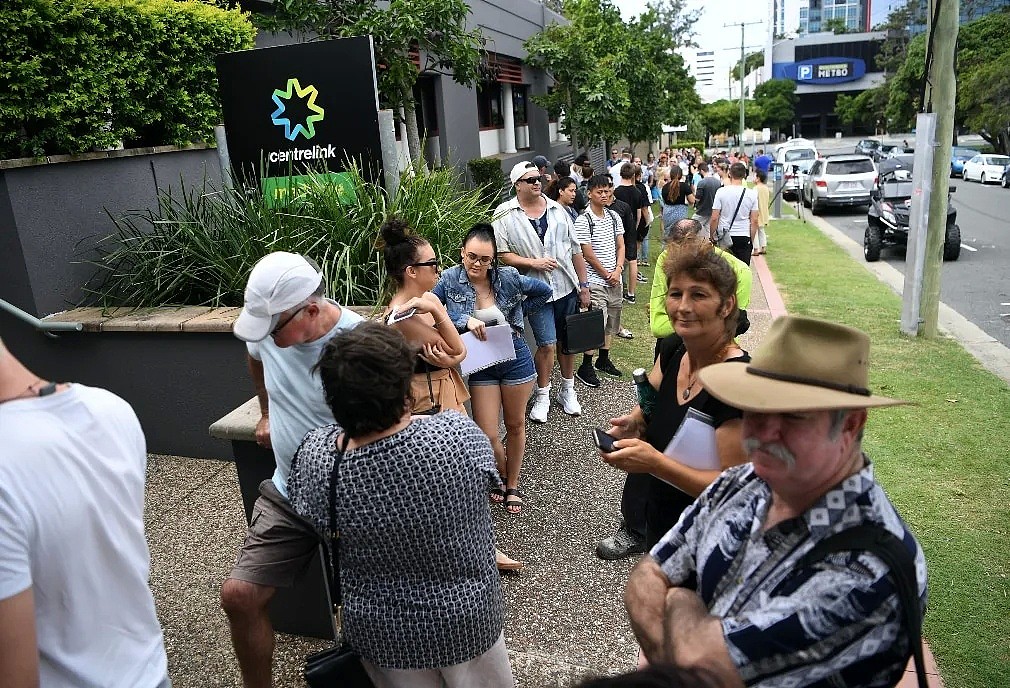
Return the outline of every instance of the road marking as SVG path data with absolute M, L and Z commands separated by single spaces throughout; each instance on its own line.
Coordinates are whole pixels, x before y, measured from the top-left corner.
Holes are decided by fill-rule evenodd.
M 968 245 L 961 243 L 960 246 L 964 249 L 969 251 L 976 252 L 978 251 L 978 249 Z

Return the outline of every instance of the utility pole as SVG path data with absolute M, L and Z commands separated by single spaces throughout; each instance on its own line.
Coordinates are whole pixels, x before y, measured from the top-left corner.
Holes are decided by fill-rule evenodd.
M 936 23 L 929 28 L 932 37 L 933 49 L 932 61 L 928 66 L 925 108 L 937 114 L 932 174 L 932 194 L 929 200 L 929 219 L 927 229 L 926 252 L 923 276 L 919 335 L 934 339 L 938 334 L 938 314 L 940 298 L 941 272 L 947 218 L 951 144 L 953 135 L 956 87 L 954 70 L 955 52 L 958 31 L 960 0 L 929 0 L 929 23 L 936 17 Z
M 739 127 L 738 148 L 743 152 L 744 142 L 745 116 L 744 93 L 744 81 L 746 69 L 745 58 L 745 26 L 759 24 L 764 22 L 753 21 L 755 22 L 739 22 L 724 24 L 724 28 L 732 26 L 739 26 L 741 31 L 740 59 L 739 68 L 740 93 L 739 110 Z

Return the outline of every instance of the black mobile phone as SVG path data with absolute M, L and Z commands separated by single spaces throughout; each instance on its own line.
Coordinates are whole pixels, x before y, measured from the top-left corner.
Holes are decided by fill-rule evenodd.
M 490 327 L 499 325 L 499 321 L 496 319 L 491 319 L 485 323 L 486 327 Z
M 403 320 L 405 320 L 413 316 L 416 312 L 416 308 L 410 308 L 404 311 L 395 311 L 391 312 L 386 321 L 388 325 L 392 325 Z
M 615 450 L 614 442 L 617 440 L 602 429 L 596 428 L 591 431 L 593 436 L 594 443 L 599 450 L 604 453 L 608 453 Z

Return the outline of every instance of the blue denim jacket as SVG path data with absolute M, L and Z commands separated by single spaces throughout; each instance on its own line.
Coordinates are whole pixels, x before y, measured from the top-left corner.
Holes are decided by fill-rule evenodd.
M 514 330 L 521 333 L 523 329 L 524 296 L 526 309 L 535 310 L 543 307 L 553 295 L 552 287 L 545 282 L 522 275 L 514 268 L 507 266 L 500 266 L 491 276 L 497 273 L 497 278 L 492 277 L 492 286 L 497 307 L 501 310 Z M 438 282 L 432 291 L 446 307 L 449 316 L 458 330 L 465 333 L 467 322 L 476 309 L 476 292 L 462 265 L 456 265 L 442 273 Z

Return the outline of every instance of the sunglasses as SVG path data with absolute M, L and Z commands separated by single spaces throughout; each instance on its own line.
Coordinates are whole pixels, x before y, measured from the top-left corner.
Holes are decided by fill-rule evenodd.
M 269 334 L 270 337 L 275 337 L 294 319 L 309 305 L 308 303 L 297 310 L 286 319 L 275 327 Z
M 427 261 L 409 264 L 409 266 L 414 267 L 432 267 L 438 269 L 439 267 L 439 263 L 438 259 L 432 259 Z
M 468 261 L 477 265 L 489 265 L 493 262 L 493 258 L 489 256 L 478 256 L 470 252 L 466 252 L 464 256 Z
M 533 176 L 535 177 L 521 178 L 520 177 L 519 181 L 524 182 L 530 185 L 540 184 L 543 180 L 543 176 Z

